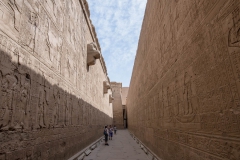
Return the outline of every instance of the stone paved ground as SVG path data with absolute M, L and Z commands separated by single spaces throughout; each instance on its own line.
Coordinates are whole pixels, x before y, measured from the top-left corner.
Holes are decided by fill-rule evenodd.
M 127 131 L 129 130 L 118 130 L 116 135 L 113 136 L 113 140 L 109 140 L 109 146 L 105 146 L 103 141 L 94 151 L 93 149 L 92 153 L 88 156 L 83 159 L 85 160 L 149 160 L 149 158 L 148 157 L 140 147 L 140 145 L 136 143 L 130 135 L 131 134 Z

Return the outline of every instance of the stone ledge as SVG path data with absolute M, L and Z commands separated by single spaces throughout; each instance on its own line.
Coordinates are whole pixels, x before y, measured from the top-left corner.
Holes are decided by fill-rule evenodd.
M 83 160 L 85 156 L 85 154 L 83 153 L 76 159 L 79 160 Z
M 136 143 L 140 145 L 140 147 L 148 156 L 151 160 L 163 160 L 161 159 L 157 156 L 147 147 L 132 133 L 129 131 L 129 132 L 132 137 L 136 142 Z
M 92 152 L 90 151 L 94 149 L 103 141 L 103 137 L 101 136 L 100 138 L 85 148 L 74 155 L 70 158 L 67 160 L 83 160 L 85 156 L 87 156 Z
M 88 156 L 91 152 L 90 148 L 89 150 L 88 148 L 85 152 L 85 155 Z
M 91 145 L 91 150 L 94 150 L 97 146 L 97 144 L 96 144 L 92 146 Z

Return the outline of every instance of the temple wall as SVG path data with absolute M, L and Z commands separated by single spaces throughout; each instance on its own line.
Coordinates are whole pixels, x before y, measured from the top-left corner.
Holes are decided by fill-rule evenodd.
M 95 30 L 90 21 L 88 8 L 85 0 L 61 0 L 57 1 L 53 0 L 0 0 L 0 112 L 0 160 L 31 159 L 66 159 L 82 149 L 103 135 L 103 125 L 112 123 L 112 105 L 109 101 L 109 96 L 112 94 L 110 89 L 107 93 L 103 93 L 103 81 L 109 81 L 104 61 L 100 54 L 100 59 L 96 59 L 95 65 L 87 66 L 87 44 L 95 41 L 97 50 L 101 51 L 96 35 Z
M 114 100 L 112 101 L 113 111 L 113 125 L 116 125 L 117 129 L 123 129 L 124 127 L 123 114 L 122 97 L 122 83 L 115 82 L 111 82 L 111 84 L 113 95 Z
M 240 58 L 240 0 L 235 0 L 149 0 L 147 6 L 140 36 L 137 53 L 130 85 L 127 104 L 128 114 L 128 126 L 130 131 L 138 138 L 160 158 L 164 160 L 220 160 L 227 159 L 236 160 L 240 159 Z

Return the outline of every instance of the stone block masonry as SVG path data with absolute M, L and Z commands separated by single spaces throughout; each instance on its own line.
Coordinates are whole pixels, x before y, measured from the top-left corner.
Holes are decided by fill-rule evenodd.
M 201 0 L 197 1 L 189 0 L 149 0 L 147 6 L 143 23 L 127 100 L 128 126 L 130 131 L 160 158 L 164 160 L 214 160 L 218 160 L 227 159 L 236 160 L 240 159 L 240 79 L 239 75 L 240 61 L 240 0 Z
M 124 118 L 123 114 L 122 97 L 122 83 L 115 82 L 111 82 L 112 91 L 113 95 L 113 99 L 114 98 L 112 102 L 113 108 L 113 125 L 116 125 L 117 129 L 123 129 L 124 127 Z
M 94 29 L 89 18 L 89 14 L 87 2 L 83 0 L 63 0 L 59 1 L 25 0 L 0 0 L 0 160 L 29 159 L 67 159 L 102 136 L 103 126 L 112 123 L 112 105 L 109 101 L 109 96 L 113 93 L 108 89 L 103 93 L 104 89 L 103 82 L 110 83 L 108 78 L 104 60 L 100 53 L 101 49 Z

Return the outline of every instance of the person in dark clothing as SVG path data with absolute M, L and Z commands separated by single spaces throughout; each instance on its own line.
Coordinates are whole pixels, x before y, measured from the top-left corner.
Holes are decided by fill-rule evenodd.
M 117 128 L 114 124 L 114 129 L 113 127 L 114 131 L 114 134 L 116 134 Z
M 108 128 L 106 125 L 104 129 L 105 141 L 105 145 L 109 145 L 108 142 L 108 137 L 109 133 Z

